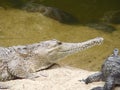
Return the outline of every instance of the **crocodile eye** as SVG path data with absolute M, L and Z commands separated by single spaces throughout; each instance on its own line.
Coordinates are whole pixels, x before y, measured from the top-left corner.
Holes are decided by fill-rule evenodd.
M 56 45 L 61 45 L 62 43 L 62 42 L 55 39 L 52 40 L 54 41 L 58 44 Z
M 58 40 L 57 44 L 60 45 L 63 43 L 59 41 Z

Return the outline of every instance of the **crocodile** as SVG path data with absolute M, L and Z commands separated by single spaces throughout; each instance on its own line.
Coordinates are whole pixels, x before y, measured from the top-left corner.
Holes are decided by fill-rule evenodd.
M 54 39 L 52 40 L 42 41 L 38 43 L 25 45 L 21 45 L 8 47 L 0 47 L 0 81 L 4 81 L 11 80 L 19 78 L 19 79 L 32 78 L 38 77 L 40 75 L 36 75 L 37 72 L 43 70 L 47 69 L 48 68 L 54 64 L 59 60 L 65 57 L 78 52 L 84 50 L 93 46 L 98 45 L 103 41 L 103 38 L 101 37 L 96 37 L 98 38 L 91 39 L 87 41 L 78 43 L 68 43 L 59 41 Z
M 30 2 L 27 3 L 20 8 L 22 9 L 29 12 L 36 12 L 40 13 L 45 16 L 53 19 L 65 24 L 75 24 L 79 23 L 79 20 L 75 17 L 69 13 L 66 12 L 60 9 L 53 7 L 46 6 L 41 4 Z
M 87 24 L 86 25 L 91 28 L 93 28 L 97 30 L 101 30 L 105 32 L 110 33 L 116 31 L 116 28 L 112 25 L 107 23 L 99 22 L 101 21 L 97 21 L 95 22 L 91 22 Z
M 84 81 L 86 84 L 99 81 L 105 81 L 105 83 L 104 87 L 96 87 L 90 90 L 114 90 L 114 89 L 116 85 L 120 85 L 120 62 L 119 49 L 115 48 L 113 51 L 113 54 L 108 57 L 103 64 L 101 68 L 101 71 L 91 75 L 87 77 Z

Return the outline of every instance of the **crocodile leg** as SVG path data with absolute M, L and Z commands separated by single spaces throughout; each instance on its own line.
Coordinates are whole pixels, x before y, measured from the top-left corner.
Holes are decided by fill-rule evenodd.
M 40 77 L 41 75 L 39 75 L 35 73 L 30 73 L 30 72 L 28 72 L 27 70 L 21 68 L 17 68 L 17 70 L 13 70 L 12 68 L 11 70 L 8 71 L 14 76 L 15 76 L 15 78 L 18 78 L 18 79 L 34 79 L 34 78 Z M 17 70 L 18 70 L 18 71 Z
M 96 87 L 90 90 L 113 90 L 113 89 L 115 85 L 115 78 L 113 76 L 109 76 L 106 81 L 104 87 Z
M 112 90 L 114 88 L 115 84 L 115 78 L 113 76 L 109 76 L 106 81 L 105 86 L 104 84 L 104 89 L 102 90 Z
M 98 72 L 98 73 L 93 74 L 87 77 L 84 81 L 86 84 L 99 81 L 102 79 L 102 72 Z
M 29 63 L 26 62 L 28 61 L 22 60 L 18 60 L 20 59 L 16 60 L 12 60 L 12 61 L 8 63 L 8 72 L 13 76 L 16 78 L 24 79 L 27 78 L 32 79 L 40 76 L 41 75 L 37 75 L 32 68 L 31 68 Z

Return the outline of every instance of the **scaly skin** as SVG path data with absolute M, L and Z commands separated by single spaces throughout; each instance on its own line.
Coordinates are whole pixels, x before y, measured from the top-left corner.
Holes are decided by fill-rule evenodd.
M 105 83 L 104 87 L 96 87 L 91 90 L 113 90 L 115 87 L 115 85 L 120 85 L 120 56 L 118 54 L 119 50 L 117 48 L 113 50 L 113 54 L 107 58 L 105 62 L 103 64 L 100 72 L 94 74 L 89 76 L 84 80 L 86 84 L 99 81 L 101 80 L 106 82 Z

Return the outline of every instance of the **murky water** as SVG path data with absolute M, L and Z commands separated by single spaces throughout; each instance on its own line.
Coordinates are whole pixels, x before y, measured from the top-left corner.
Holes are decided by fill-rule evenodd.
M 32 1 L 36 3 L 41 3 L 45 5 L 55 7 L 65 11 L 66 12 L 70 13 L 71 14 L 79 19 L 81 23 L 85 23 L 95 21 L 101 18 L 108 12 L 112 12 L 120 10 L 120 0 L 93 0 L 89 1 L 91 0 L 30 0 Z M 31 1 L 29 0 L 4 0 L 6 1 L 2 0 L 0 1 L 0 5 L 5 7 L 10 6 L 15 7 L 19 7 L 23 4 L 29 1 Z
M 82 23 L 90 22 L 98 19 L 103 17 L 106 12 L 114 11 L 119 10 L 120 10 L 120 0 L 90 0 L 92 1 L 88 0 L 44 0 L 44 2 L 41 2 L 44 4 L 50 6 L 56 7 L 61 9 L 65 11 L 70 13 L 78 18 L 81 22 Z
M 48 18 L 44 16 L 39 13 L 32 12 L 28 12 L 14 8 L 15 9 L 6 9 L 0 8 L 0 46 L 10 46 L 23 44 L 27 44 L 34 43 L 45 40 L 53 39 L 57 39 L 61 41 L 68 42 L 81 42 L 92 38 L 101 36 L 105 39 L 104 43 L 100 46 L 97 46 L 90 49 L 71 56 L 65 59 L 60 62 L 62 64 L 68 65 L 85 69 L 92 70 L 97 70 L 100 68 L 101 64 L 107 56 L 111 54 L 112 50 L 116 47 L 120 49 L 120 34 L 119 36 L 120 30 L 120 25 L 118 24 L 111 24 L 117 29 L 111 32 L 106 32 L 103 30 L 96 30 L 99 28 L 91 28 L 86 26 L 76 25 L 71 25 L 63 24 L 52 19 Z M 102 18 L 105 14 L 105 13 L 110 12 L 119 11 L 120 9 L 120 0 L 70 0 L 43 0 L 42 4 L 46 5 L 56 7 L 69 13 L 78 18 L 78 19 L 82 24 L 84 23 L 93 22 L 98 20 Z M 9 4 L 6 4 L 0 3 L 3 7 Z M 8 1 L 14 1 L 12 0 L 5 0 Z M 102 27 L 105 27 L 102 23 Z M 100 25 L 96 26 L 97 27 Z

